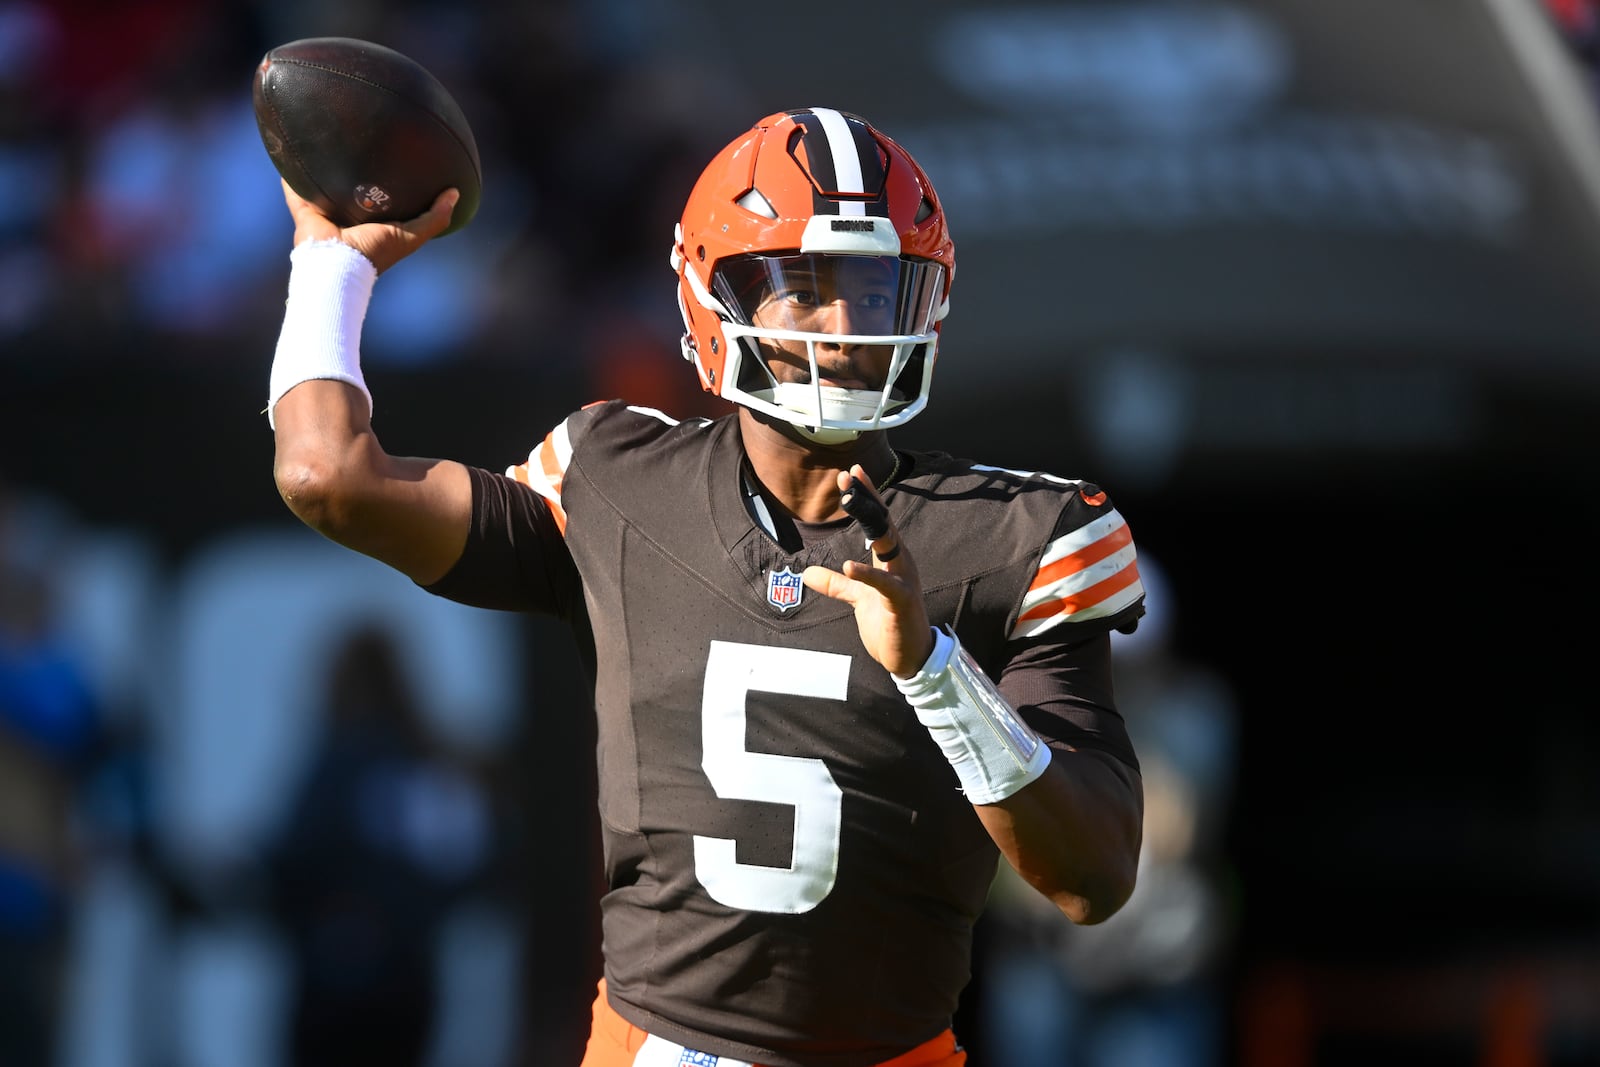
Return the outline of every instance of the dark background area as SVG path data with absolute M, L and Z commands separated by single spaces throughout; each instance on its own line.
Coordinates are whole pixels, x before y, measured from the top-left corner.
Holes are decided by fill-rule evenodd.
M 896 443 L 1100 481 L 1171 580 L 1176 648 L 1225 677 L 1238 704 L 1238 771 L 1226 834 L 1227 884 L 1238 924 L 1227 962 L 1228 1063 L 1575 1063 L 1600 1057 L 1600 732 L 1591 678 L 1600 532 L 1600 169 L 1581 4 L 1468 2 L 874 5 L 849 26 L 799 13 L 753 19 L 723 3 L 618 3 L 507 11 L 393 3 L 335 16 L 306 5 L 132 4 L 6 5 L 55 18 L 50 65 L 20 66 L 7 85 L 5 308 L 0 365 L 0 474 L 11 487 L 50 495 L 87 527 L 138 531 L 173 576 L 218 536 L 288 522 L 271 480 L 271 436 L 261 415 L 290 233 L 263 153 L 248 187 L 156 184 L 125 201 L 94 185 L 94 155 L 121 118 L 146 107 L 176 123 L 208 101 L 247 106 L 249 71 L 267 45 L 326 32 L 369 37 L 416 54 L 458 91 L 486 157 L 485 209 L 469 232 L 429 250 L 461 270 L 437 276 L 441 322 L 470 307 L 462 326 L 432 348 L 367 338 L 368 369 L 385 446 L 503 469 L 579 403 L 615 393 L 686 415 L 710 410 L 679 359 L 666 238 L 698 165 L 746 123 L 780 107 L 830 103 L 864 113 L 918 154 L 948 201 L 959 265 L 932 406 Z M 526 1019 L 557 1045 L 592 996 L 591 886 L 570 872 L 591 869 L 589 728 L 580 718 L 515 749 L 540 772 L 516 775 L 525 922 L 549 931 L 527 974 Z M 234 198 L 219 218 L 278 218 L 213 243 L 227 290 L 194 283 L 180 308 L 231 295 L 212 315 L 168 315 L 136 283 L 162 268 L 145 254 Z M 581 703 L 559 634 L 528 622 L 527 688 L 559 703 Z M 1171 160 L 1212 159 L 1198 184 L 1173 184 Z M 1077 162 L 1003 165 L 1051 145 Z M 1046 65 L 1086 40 L 1106 55 Z

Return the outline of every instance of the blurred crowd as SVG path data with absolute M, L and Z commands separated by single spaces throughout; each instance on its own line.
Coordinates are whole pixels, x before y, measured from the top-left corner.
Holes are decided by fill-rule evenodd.
M 5 0 L 0 3 L 0 338 L 77 342 L 80 358 L 95 359 L 135 325 L 182 351 L 197 337 L 258 336 L 276 322 L 288 228 L 250 108 L 249 78 L 265 49 L 299 36 L 342 35 L 377 39 L 422 61 L 453 91 L 470 117 L 488 170 L 481 219 L 379 296 L 391 305 L 375 317 L 374 354 L 399 360 L 516 354 L 529 335 L 560 335 L 589 346 L 636 329 L 658 342 L 672 343 L 675 317 L 659 279 L 668 234 L 659 232 L 708 154 L 750 117 L 715 67 L 676 63 L 659 42 L 665 27 L 686 21 L 695 5 L 637 0 L 556 0 L 532 5 L 448 4 L 435 0 L 338 5 L 190 0 Z M 1593 0 L 1542 0 L 1582 61 L 1600 70 L 1600 20 Z M 584 324 L 598 304 L 621 324 L 596 337 Z
M 73 824 L 107 710 L 56 617 L 58 592 L 49 515 L 25 516 L 0 485 L 0 1062 L 44 1063 L 51 1042 L 61 934 L 69 920 L 69 903 L 80 856 L 74 845 Z
M 420 60 L 456 95 L 473 126 L 487 170 L 483 208 L 475 224 L 418 259 L 378 290 L 367 345 L 371 362 L 407 364 L 463 359 L 537 360 L 581 349 L 601 382 L 624 376 L 681 398 L 683 375 L 659 375 L 656 354 L 676 352 L 677 316 L 661 265 L 670 234 L 665 227 L 705 158 L 750 118 L 737 85 L 715 64 L 679 62 L 661 43 L 669 28 L 682 37 L 707 13 L 688 0 L 566 0 L 516 5 L 410 0 L 333 5 L 195 0 L 0 0 L 0 362 L 47 348 L 54 358 L 93 363 L 134 345 L 172 362 L 215 359 L 218 343 L 273 335 L 281 303 L 289 227 L 250 107 L 249 78 L 267 48 L 301 36 L 340 35 L 376 39 Z M 1543 0 L 1549 14 L 1590 69 L 1600 70 L 1600 23 L 1593 0 Z
M 512 1062 L 520 954 L 519 797 L 506 775 L 516 699 L 513 680 L 469 664 L 492 688 L 439 672 L 438 654 L 460 657 L 465 642 L 502 657 L 509 651 L 479 624 L 441 617 L 431 634 L 382 611 L 382 595 L 346 581 L 320 606 L 300 588 L 275 604 L 252 584 L 264 575 L 280 585 L 315 558 L 319 544 L 244 545 L 185 575 L 167 574 L 138 534 L 89 528 L 53 497 L 0 485 L 0 1063 L 22 1067 L 176 1067 L 206 1064 L 484 1064 Z
M 50 350 L 55 358 L 93 364 L 136 347 L 176 364 L 215 358 L 219 343 L 273 336 L 281 304 L 290 227 L 251 109 L 250 83 L 257 60 L 272 46 L 306 36 L 352 36 L 380 41 L 424 63 L 452 91 L 470 119 L 485 164 L 483 209 L 475 221 L 379 290 L 367 346 L 369 360 L 402 364 L 459 359 L 532 359 L 584 348 L 601 379 L 638 368 L 641 350 L 676 351 L 676 314 L 663 266 L 673 212 L 705 158 L 748 116 L 715 84 L 715 71 L 674 69 L 650 44 L 674 6 L 619 0 L 511 5 L 426 2 L 335 5 L 156 0 L 111 5 L 96 0 L 0 1 L 0 353 Z M 529 337 L 564 339 L 531 346 Z

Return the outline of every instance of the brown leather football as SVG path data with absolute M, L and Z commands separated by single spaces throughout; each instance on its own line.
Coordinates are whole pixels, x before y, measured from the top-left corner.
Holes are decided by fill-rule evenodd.
M 405 55 L 376 43 L 352 38 L 323 37 L 298 40 L 270 49 L 259 63 L 253 89 L 255 115 L 264 145 L 277 170 L 295 192 L 317 206 L 342 227 L 370 221 L 403 221 L 421 214 L 442 190 L 454 186 L 461 192 L 445 234 L 459 230 L 474 218 L 481 196 L 481 163 L 470 125 L 455 99 L 427 69 Z

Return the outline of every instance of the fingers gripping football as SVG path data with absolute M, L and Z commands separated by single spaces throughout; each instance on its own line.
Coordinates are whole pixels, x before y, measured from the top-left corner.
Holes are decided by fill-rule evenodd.
M 873 563 L 869 565 L 855 560 L 846 561 L 840 571 L 813 565 L 805 570 L 802 578 L 809 589 L 852 605 L 862 642 L 869 655 L 891 673 L 908 677 L 918 671 L 931 652 L 933 641 L 914 560 L 899 539 L 898 533 L 860 465 L 839 473 L 840 494 L 859 494 L 848 507 L 872 536 Z
M 318 208 L 295 192 L 286 181 L 281 181 L 284 196 L 295 225 L 294 244 L 298 245 L 307 240 L 338 239 L 354 247 L 370 260 L 380 274 L 430 239 L 441 234 L 450 224 L 453 210 L 460 193 L 453 188 L 441 192 L 423 214 L 403 222 L 375 222 L 359 224 L 342 229 Z

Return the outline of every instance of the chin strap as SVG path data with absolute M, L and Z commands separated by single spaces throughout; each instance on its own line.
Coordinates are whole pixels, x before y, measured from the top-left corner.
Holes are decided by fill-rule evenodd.
M 1051 761 L 1051 749 L 1017 715 L 992 682 L 949 631 L 934 629 L 935 648 L 918 673 L 909 678 L 893 676 L 898 688 L 957 773 L 968 801 L 974 804 L 991 804 L 1009 797 L 1042 775 Z
M 797 433 L 809 440 L 818 444 L 827 445 L 835 445 L 847 443 L 859 437 L 862 431 L 827 428 L 816 428 L 795 424 L 791 424 Z
M 856 439 L 866 428 L 842 428 L 820 424 L 824 421 L 841 421 L 860 422 L 879 419 L 884 402 L 877 394 L 828 386 L 817 387 L 807 383 L 776 383 L 771 387 L 752 391 L 751 395 L 787 413 L 790 421 L 807 439 L 823 444 L 840 444 Z M 816 424 L 796 420 L 816 419 Z

